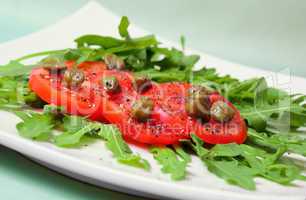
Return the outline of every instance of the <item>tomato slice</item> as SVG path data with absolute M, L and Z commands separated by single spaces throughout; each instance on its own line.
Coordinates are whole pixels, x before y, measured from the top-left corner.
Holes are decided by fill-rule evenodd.
M 106 70 L 103 75 L 103 78 L 111 76 L 115 76 L 119 82 L 120 88 L 120 92 L 108 94 L 104 94 L 107 96 L 107 101 L 103 105 L 103 117 L 111 123 L 117 124 L 122 133 L 124 138 L 142 143 L 151 144 L 173 144 L 179 142 L 180 139 L 186 139 L 190 137 L 183 122 L 177 123 L 180 117 L 171 114 L 164 111 L 162 105 L 155 101 L 155 98 L 151 97 L 154 103 L 154 108 L 152 113 L 150 119 L 145 122 L 140 122 L 134 118 L 131 114 L 132 107 L 135 102 L 145 95 L 144 94 L 140 94 L 133 88 L 133 76 L 127 72 L 112 70 Z M 152 88 L 157 88 L 159 84 L 153 84 Z M 158 95 L 153 95 L 157 98 Z
M 213 103 L 218 101 L 222 101 L 229 105 L 235 112 L 234 116 L 230 121 L 222 123 L 215 120 L 211 118 L 207 121 L 205 121 L 190 117 L 187 113 L 185 109 L 186 98 L 188 89 L 193 86 L 189 84 L 175 83 L 164 83 L 147 91 L 145 95 L 149 96 L 162 108 L 164 112 L 168 113 L 163 120 L 172 121 L 167 117 L 175 118 L 173 126 L 182 127 L 186 127 L 183 129 L 189 133 L 195 133 L 199 137 L 205 142 L 211 144 L 217 144 L 236 143 L 241 144 L 246 140 L 247 134 L 247 127 L 243 119 L 240 115 L 239 111 L 227 100 L 223 97 L 217 93 L 214 93 L 209 96 L 210 101 L 213 105 Z
M 208 122 L 200 122 L 194 119 L 193 118 L 193 123 L 191 123 L 192 128 L 191 128 L 194 133 L 204 141 L 211 144 L 222 144 L 233 143 L 242 144 L 246 140 L 247 136 L 247 127 L 244 120 L 240 115 L 240 112 L 234 107 L 232 103 L 231 103 L 219 94 L 212 94 L 210 97 L 210 102 L 213 103 L 218 101 L 222 101 L 227 103 L 235 112 L 234 116 L 230 121 L 226 122 L 219 122 L 211 118 Z
M 64 107 L 68 113 L 78 115 L 87 116 L 91 119 L 95 120 L 100 118 L 100 108 L 102 104 L 102 97 L 100 87 L 100 85 L 96 84 L 98 77 L 102 77 L 101 76 L 102 71 L 106 69 L 105 64 L 101 62 L 85 62 L 80 65 L 84 72 L 86 79 L 83 84 L 79 87 L 71 89 L 66 87 L 63 81 L 63 74 L 59 72 L 59 73 L 52 72 L 49 70 L 42 68 L 38 68 L 33 70 L 30 76 L 29 84 L 31 89 L 43 100 L 50 104 Z M 72 66 L 72 62 L 65 63 L 68 67 Z

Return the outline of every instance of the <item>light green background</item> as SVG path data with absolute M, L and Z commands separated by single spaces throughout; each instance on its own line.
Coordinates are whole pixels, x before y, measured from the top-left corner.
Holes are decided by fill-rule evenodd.
M 174 41 L 182 34 L 186 36 L 188 46 L 236 62 L 260 68 L 278 71 L 289 67 L 294 74 L 306 77 L 305 57 L 306 47 L 306 1 L 297 0 L 166 0 L 98 0 L 104 5 L 119 15 L 127 15 L 135 23 L 152 32 Z M 64 200 L 71 199 L 76 200 L 133 199 L 137 198 L 87 185 L 57 174 L 26 159 L 16 153 L 0 146 L 0 199 L 9 200 L 21 199 L 26 200 Z M 75 11 L 88 1 L 85 0 L 0 0 L 0 42 L 11 40 L 38 30 L 55 22 Z M 91 22 L 101 26 L 96 18 Z

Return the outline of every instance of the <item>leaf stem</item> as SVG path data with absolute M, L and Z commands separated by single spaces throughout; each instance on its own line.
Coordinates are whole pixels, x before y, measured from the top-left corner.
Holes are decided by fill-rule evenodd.
M 15 60 L 15 61 L 19 62 L 32 58 L 42 56 L 51 54 L 64 53 L 66 50 L 67 52 L 67 49 L 64 49 L 60 50 L 53 50 L 40 52 L 26 55 Z

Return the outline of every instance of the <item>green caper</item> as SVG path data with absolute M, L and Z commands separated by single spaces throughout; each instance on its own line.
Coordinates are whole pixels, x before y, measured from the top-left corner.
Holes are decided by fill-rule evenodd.
M 49 56 L 45 58 L 40 61 L 39 64 L 40 65 L 44 68 L 53 72 L 63 70 L 67 68 L 66 66 L 63 58 L 59 56 Z
M 197 86 L 189 89 L 186 101 L 186 106 L 185 104 L 186 111 L 190 116 L 195 117 L 204 118 L 208 118 L 209 116 L 210 108 L 211 104 L 209 99 L 209 95 L 210 93 L 205 87 Z
M 142 97 L 142 98 L 138 100 L 133 104 L 131 113 L 134 118 L 141 122 L 143 122 L 147 121 L 150 117 L 153 110 L 153 101 L 150 99 L 146 97 Z
M 109 77 L 105 77 L 103 80 L 103 85 L 106 91 L 109 92 L 113 92 L 111 93 L 118 92 L 120 90 L 120 86 L 118 80 L 115 76 L 111 76 Z
M 108 54 L 104 56 L 105 65 L 106 64 L 108 69 L 115 69 L 120 70 L 124 69 L 125 65 L 125 64 L 122 58 L 119 57 L 114 54 Z
M 76 69 L 72 69 L 70 70 L 66 70 L 64 74 L 64 80 L 67 86 L 70 87 L 75 87 L 81 85 L 85 80 L 85 76 L 83 71 L 81 70 Z
M 188 96 L 195 95 L 199 94 L 199 95 L 203 96 L 210 95 L 212 92 L 212 90 L 206 87 L 202 86 L 195 86 L 191 87 L 188 91 Z
M 214 103 L 213 103 L 210 110 L 211 116 L 214 119 L 220 122 L 226 122 L 232 119 L 235 113 L 235 112 L 226 102 L 222 101 L 218 101 Z
M 140 93 L 147 91 L 152 85 L 152 83 L 150 79 L 146 76 L 137 76 L 136 78 L 135 76 L 134 85 L 135 89 Z

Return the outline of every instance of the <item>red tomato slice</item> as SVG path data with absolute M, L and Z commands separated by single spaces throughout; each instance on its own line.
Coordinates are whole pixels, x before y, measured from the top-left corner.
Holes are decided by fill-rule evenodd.
M 63 82 L 63 74 L 57 73 L 51 73 L 50 71 L 43 68 L 34 69 L 30 76 L 29 84 L 31 89 L 42 99 L 48 103 L 51 104 L 65 107 L 68 113 L 86 116 L 93 120 L 101 118 L 100 115 L 102 100 L 100 86 L 94 82 L 97 82 L 97 77 L 101 77 L 102 71 L 106 69 L 105 64 L 101 62 L 85 62 L 79 67 L 83 69 L 86 79 L 83 84 L 79 87 L 71 89 L 67 88 Z M 72 63 L 67 63 L 68 68 Z M 91 66 L 90 68 L 87 66 Z
M 225 99 L 225 98 L 218 94 L 212 94 L 210 97 L 211 104 L 217 101 L 223 101 L 227 103 L 230 107 L 234 109 L 235 113 L 233 117 L 230 121 L 221 123 L 211 118 L 208 122 L 201 123 L 196 120 L 193 120 L 192 127 L 192 131 L 206 143 L 215 144 L 220 144 L 235 143 L 242 144 L 246 140 L 247 136 L 247 127 L 244 120 L 240 115 L 239 111 L 233 106 L 234 105 Z
M 154 109 L 150 119 L 146 122 L 139 122 L 131 116 L 132 104 L 144 95 L 137 93 L 133 86 L 133 77 L 130 73 L 126 72 L 111 70 L 104 71 L 103 77 L 115 76 L 119 82 L 120 88 L 121 86 L 120 92 L 111 94 L 105 94 L 107 97 L 107 101 L 103 103 L 103 117 L 111 123 L 117 124 L 123 135 L 127 139 L 136 141 L 141 143 L 152 144 L 172 144 L 176 143 L 181 139 L 185 139 L 189 138 L 188 130 L 186 132 L 183 122 L 179 123 L 176 122 L 181 119 L 177 116 L 164 112 L 162 105 L 158 104 L 152 97 L 154 104 Z M 156 83 L 152 88 L 159 87 Z M 156 98 L 159 95 L 155 95 Z
M 229 122 L 221 123 L 213 119 L 206 122 L 190 117 L 185 110 L 185 103 L 186 99 L 187 91 L 191 86 L 190 84 L 174 83 L 165 83 L 158 86 L 160 87 L 154 87 L 150 90 L 145 93 L 152 98 L 156 103 L 156 104 L 160 105 L 164 112 L 169 114 L 164 116 L 163 120 L 170 121 L 169 117 L 176 120 L 173 120 L 173 126 L 177 126 L 186 127 L 183 129 L 189 133 L 195 133 L 199 137 L 205 142 L 211 144 L 217 144 L 236 143 L 241 144 L 246 140 L 247 134 L 247 128 L 245 123 L 239 112 L 232 104 L 219 94 L 215 93 L 210 95 L 210 99 L 211 103 L 218 101 L 223 101 L 227 103 L 230 107 L 234 109 L 235 113 L 233 118 Z

